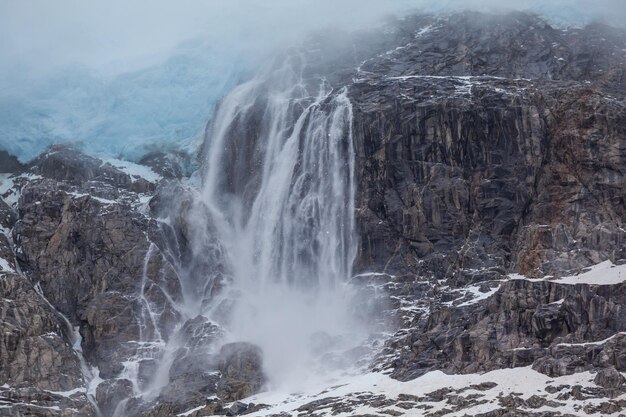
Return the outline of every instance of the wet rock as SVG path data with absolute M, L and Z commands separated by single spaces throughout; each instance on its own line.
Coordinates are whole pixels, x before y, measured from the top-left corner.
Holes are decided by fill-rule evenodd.
M 155 172 L 167 179 L 180 179 L 184 176 L 189 176 L 192 172 L 192 161 L 190 156 L 182 151 L 172 150 L 170 151 L 156 151 L 150 152 L 142 157 L 137 163 L 150 167 Z
M 265 378 L 262 367 L 262 353 L 260 348 L 249 343 L 241 342 L 237 342 L 224 345 L 220 350 L 219 359 L 219 369 L 222 375 L 222 378 L 219 383 L 217 392 L 219 397 L 225 401 L 235 401 L 247 397 L 260 391 L 265 382 Z
M 49 303 L 69 320 L 71 326 L 79 329 L 82 337 L 81 347 L 89 365 L 97 365 L 104 380 L 117 378 L 132 357 L 144 355 L 158 358 L 158 340 L 166 340 L 173 328 L 180 320 L 176 305 L 182 298 L 179 278 L 172 263 L 178 260 L 167 256 L 149 238 L 159 235 L 155 222 L 140 211 L 142 193 L 154 190 L 155 184 L 145 184 L 141 179 L 133 177 L 112 166 L 68 148 L 60 146 L 52 148 L 29 164 L 27 175 L 18 178 L 20 195 L 16 222 L 10 236 L 20 268 L 39 289 Z M 100 396 L 103 408 L 111 408 L 117 400 L 133 393 L 111 386 L 112 381 L 105 381 Z M 45 366 L 66 378 L 71 372 L 60 372 L 53 362 Z M 71 369 L 73 361 L 80 375 L 80 367 L 75 357 L 65 360 Z M 0 237 L 0 256 L 4 253 L 6 236 Z M 57 328 L 55 333 L 70 337 Z M 63 349 L 54 347 L 61 354 Z
M 187 284 L 195 294 L 204 294 L 205 303 L 209 303 L 219 295 L 227 284 L 230 275 L 220 242 L 216 238 L 217 234 L 210 213 L 205 205 L 198 201 L 197 190 L 174 183 L 166 183 L 159 187 L 155 196 L 150 200 L 149 204 L 151 215 L 155 217 L 165 217 L 169 219 L 168 224 L 160 223 L 159 233 L 161 240 L 156 243 L 162 251 L 166 249 L 185 266 Z M 219 322 L 226 323 L 228 312 L 225 311 Z M 207 229 L 197 227 L 198 223 L 208 225 Z
M 99 384 L 96 391 L 96 397 L 100 410 L 103 415 L 114 415 L 117 408 L 120 403 L 133 395 L 133 389 L 132 382 L 126 379 L 117 379 L 105 381 Z
M 626 380 L 622 374 L 614 368 L 610 367 L 611 368 L 607 368 L 599 370 L 594 379 L 594 383 L 604 388 L 616 390 L 622 388 Z
M 0 397 L 13 397 L 15 405 L 3 406 L 0 415 L 69 416 L 92 416 L 96 414 L 84 393 L 84 383 L 79 360 L 67 339 L 64 324 L 24 277 L 19 275 L 0 271 L 0 331 L 0 382 L 8 387 L 7 391 L 0 393 Z M 53 395 L 49 392 L 62 392 L 76 390 L 77 394 L 70 398 L 59 395 Z M 51 409 L 61 407 L 69 407 L 68 413 L 57 413 Z
M 17 158 L 13 155 L 4 150 L 0 150 L 0 173 L 16 173 L 21 171 L 25 168 L 23 164 L 19 162 Z
M 17 218 L 15 211 L 0 197 L 0 226 L 8 230 L 10 230 L 16 222 Z
M 204 317 L 198 316 L 187 321 L 174 337 L 180 341 L 181 346 L 174 354 L 174 358 L 169 373 L 169 385 L 161 392 L 160 399 L 172 403 L 183 405 L 196 403 L 207 397 L 215 395 L 218 391 L 218 384 L 220 380 L 220 375 L 218 371 L 218 359 L 214 353 L 215 343 L 223 334 L 223 330 Z
M 22 385 L 57 391 L 68 391 L 83 385 L 79 361 L 64 337 L 63 324 L 41 297 L 36 292 L 32 285 L 23 277 L 16 274 L 0 272 L 0 291 L 3 295 L 0 305 L 0 312 L 2 331 L 1 335 L 3 348 L 0 352 L 0 380 L 10 385 Z
M 221 327 L 213 323 L 203 316 L 197 316 L 194 318 L 186 321 L 179 332 L 178 337 L 185 339 L 184 345 L 188 348 L 193 348 L 206 346 L 210 346 L 216 342 L 223 335 L 223 331 Z
M 26 186 L 20 199 L 20 219 L 13 231 L 13 237 L 18 247 L 18 259 L 23 269 L 41 286 L 43 293 L 54 307 L 67 316 L 74 325 L 80 326 L 83 337 L 83 347 L 88 358 L 101 368 L 105 375 L 113 376 L 124 359 L 118 351 L 121 343 L 138 340 L 141 327 L 144 337 L 159 338 L 177 322 L 177 313 L 169 300 L 180 300 L 180 287 L 177 275 L 163 254 L 146 239 L 148 220 L 137 214 L 129 204 L 104 201 L 89 195 L 76 195 L 59 187 L 59 183 L 46 179 Z M 146 320 L 151 316 L 145 309 L 153 309 L 159 321 Z M 143 293 L 144 300 L 135 296 Z

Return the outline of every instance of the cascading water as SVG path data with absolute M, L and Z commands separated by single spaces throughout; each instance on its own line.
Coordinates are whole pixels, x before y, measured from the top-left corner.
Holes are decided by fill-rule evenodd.
M 269 71 L 239 87 L 222 102 L 209 135 L 202 199 L 209 209 L 231 270 L 233 284 L 228 292 L 235 299 L 227 327 L 229 340 L 249 341 L 263 348 L 266 371 L 272 383 L 291 385 L 313 370 L 311 362 L 316 356 L 356 340 L 360 326 L 350 312 L 350 289 L 346 284 L 356 252 L 354 209 L 355 180 L 354 171 L 355 158 L 352 145 L 352 109 L 346 91 L 334 91 L 321 79 L 315 95 L 310 94 L 302 76 L 304 66 L 300 57 L 294 56 L 287 59 L 280 68 Z
M 324 371 L 351 364 L 352 359 L 347 352 L 362 342 L 366 330 L 352 308 L 354 294 L 348 282 L 356 253 L 355 214 L 355 157 L 352 145 L 352 108 L 346 90 L 334 91 L 323 79 L 314 85 L 305 83 L 303 59 L 292 55 L 278 68 L 268 69 L 250 81 L 239 86 L 223 100 L 207 133 L 202 182 L 200 190 L 189 190 L 188 209 L 181 215 L 180 194 L 173 192 L 173 205 L 160 225 L 170 233 L 169 253 L 164 253 L 153 243 L 147 251 L 137 297 L 140 340 L 119 377 L 132 381 L 134 399 L 125 399 L 115 408 L 114 416 L 133 414 L 162 395 L 178 368 L 206 371 L 202 378 L 211 378 L 213 359 L 221 344 L 229 342 L 251 342 L 263 350 L 264 370 L 271 386 L 295 390 Z M 180 282 L 180 299 L 174 300 L 168 292 L 148 278 L 150 261 L 171 258 Z M 178 314 L 178 324 L 168 330 L 160 324 L 163 309 L 147 296 L 147 287 L 155 285 L 161 289 L 162 297 Z M 156 362 L 155 370 L 149 381 L 140 381 L 139 365 L 147 361 Z M 181 253 L 176 230 L 176 221 L 183 221 L 185 248 Z

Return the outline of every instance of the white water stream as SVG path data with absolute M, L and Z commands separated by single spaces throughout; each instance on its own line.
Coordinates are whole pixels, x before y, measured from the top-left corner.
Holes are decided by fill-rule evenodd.
M 351 366 L 351 359 L 345 352 L 358 345 L 367 334 L 366 327 L 353 311 L 354 293 L 348 283 L 356 250 L 355 217 L 355 157 L 352 144 L 352 109 L 346 90 L 335 91 L 323 80 L 312 87 L 303 81 L 303 62 L 296 56 L 286 59 L 282 66 L 261 72 L 256 78 L 239 86 L 223 100 L 208 131 L 201 189 L 197 192 L 187 219 L 193 263 L 204 264 L 203 268 L 178 264 L 183 302 L 174 302 L 166 290 L 163 294 L 180 315 L 180 323 L 167 334 L 159 330 L 161 308 L 146 296 L 146 287 L 155 283 L 147 276 L 152 256 L 164 256 L 153 243 L 147 251 L 137 299 L 140 310 L 140 339 L 136 354 L 126 362 L 120 378 L 132 380 L 134 396 L 144 401 L 154 401 L 170 381 L 170 376 L 181 351 L 197 352 L 197 346 L 190 348 L 181 330 L 187 321 L 202 316 L 221 327 L 225 335 L 220 342 L 250 342 L 262 348 L 268 388 L 297 389 L 315 381 L 329 370 Z M 146 360 L 158 360 L 156 371 L 148 383 L 139 381 L 139 364 Z M 117 405 L 114 416 L 125 416 L 128 400 Z M 215 353 L 220 347 L 206 345 L 206 354 Z
M 210 132 L 202 199 L 210 211 L 233 276 L 233 286 L 229 294 L 236 294 L 230 323 L 226 323 L 229 341 L 250 341 L 263 349 L 265 368 L 271 383 L 295 386 L 316 370 L 313 361 L 332 350 L 346 348 L 359 340 L 364 329 L 351 313 L 352 293 L 347 284 L 356 250 L 354 208 L 355 186 L 354 171 L 355 159 L 352 143 L 352 109 L 346 90 L 334 91 L 322 79 L 312 95 L 302 79 L 303 64 L 299 57 L 291 57 L 280 68 L 262 73 L 253 80 L 238 87 L 222 102 Z

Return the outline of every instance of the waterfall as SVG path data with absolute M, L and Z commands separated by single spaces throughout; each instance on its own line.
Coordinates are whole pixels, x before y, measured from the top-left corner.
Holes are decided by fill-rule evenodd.
M 350 313 L 350 290 L 347 284 L 356 252 L 354 154 L 352 142 L 352 108 L 345 89 L 336 92 L 322 79 L 312 86 L 303 81 L 304 64 L 301 57 L 291 56 L 278 68 L 264 71 L 254 79 L 236 88 L 221 104 L 208 134 L 202 200 L 208 208 L 232 275 L 230 294 L 235 300 L 227 325 L 230 339 L 250 341 L 263 349 L 267 373 L 274 383 L 292 383 L 299 378 L 298 369 L 309 367 L 316 353 L 325 352 L 355 338 L 354 333 L 359 327 Z
M 167 389 L 178 369 L 193 369 L 203 372 L 215 372 L 213 360 L 222 342 L 250 342 L 262 348 L 265 373 L 269 381 L 269 387 L 295 389 L 325 373 L 352 364 L 348 351 L 359 345 L 367 333 L 352 307 L 354 294 L 349 282 L 357 241 L 355 230 L 355 158 L 352 141 L 352 108 L 345 89 L 335 90 L 324 80 L 305 82 L 305 64 L 301 57 L 293 55 L 279 66 L 265 69 L 253 79 L 237 87 L 221 102 L 205 139 L 205 156 L 199 188 L 188 190 L 187 198 L 173 192 L 167 217 L 161 220 L 161 227 L 169 242 L 165 254 L 153 242 L 146 253 L 137 296 L 139 338 L 119 377 L 132 382 L 133 397 L 119 402 L 112 416 L 139 414 Z M 154 256 L 172 258 L 180 285 L 181 299 L 176 301 L 162 288 L 163 297 L 178 314 L 178 322 L 173 328 L 160 330 L 159 325 L 163 307 L 147 298 L 149 264 Z M 155 365 L 148 381 L 140 380 L 139 365 L 148 362 Z M 184 246 L 177 241 L 175 227 L 184 228 Z

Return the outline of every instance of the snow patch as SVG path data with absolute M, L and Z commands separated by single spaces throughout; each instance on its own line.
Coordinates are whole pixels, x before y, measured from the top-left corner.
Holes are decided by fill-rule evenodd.
M 142 178 L 150 182 L 155 183 L 161 180 L 162 176 L 153 171 L 150 167 L 143 165 L 137 164 L 129 161 L 109 158 L 103 160 L 104 163 L 108 163 L 127 174 L 135 181 L 139 178 Z
M 500 286 L 499 285 L 485 292 L 480 292 L 480 286 L 470 286 L 466 288 L 468 292 L 473 296 L 473 299 L 458 305 L 458 307 L 462 307 L 471 305 L 477 303 L 490 297 L 494 294 L 499 290 Z
M 15 273 L 15 271 L 10 265 L 8 261 L 3 258 L 0 258 L 0 270 L 4 271 L 5 272 L 10 272 Z
M 619 284 L 626 281 L 626 264 L 620 265 L 615 265 L 610 261 L 607 260 L 591 267 L 589 270 L 578 275 L 565 277 L 558 279 L 557 282 L 565 284 L 584 284 L 607 285 Z
M 204 408 L 206 406 L 201 406 L 194 408 L 185 412 L 178 414 L 177 413 L 177 417 L 185 417 L 190 415 L 197 411 L 198 411 Z
M 81 387 L 66 391 L 53 391 L 45 390 L 48 392 L 52 394 L 61 396 L 69 398 L 74 395 L 80 393 L 86 393 L 86 389 L 83 387 Z
M 554 401 L 560 393 L 550 394 L 543 389 L 548 385 L 593 386 L 594 375 L 588 372 L 552 378 L 535 371 L 530 367 L 519 368 L 497 370 L 482 374 L 448 375 L 440 371 L 430 372 L 412 381 L 401 382 L 381 373 L 370 373 L 359 375 L 339 377 L 300 393 L 280 392 L 267 392 L 256 395 L 245 400 L 250 402 L 270 405 L 270 408 L 250 414 L 250 416 L 263 416 L 282 413 L 292 413 L 300 407 L 313 401 L 331 397 L 338 397 L 348 399 L 364 393 L 383 394 L 388 398 L 395 399 L 400 394 L 407 394 L 422 397 L 429 393 L 442 388 L 461 389 L 487 382 L 497 383 L 495 387 L 482 391 L 467 389 L 464 393 L 484 395 L 485 403 L 471 406 L 445 415 L 448 416 L 474 415 L 502 408 L 496 398 L 517 392 L 526 399 L 533 395 L 539 395 Z M 381 410 L 364 404 L 352 410 L 339 413 L 337 416 L 345 416 L 369 413 L 380 414 Z M 576 399 L 558 400 L 563 406 L 558 409 L 562 412 L 579 413 L 575 408 Z M 448 405 L 446 401 L 433 402 L 425 401 L 420 403 L 432 406 L 428 413 L 440 411 Z M 405 410 L 391 406 L 385 409 L 394 409 L 407 415 L 421 415 L 423 411 L 414 408 L 409 414 Z M 601 402 L 604 399 L 587 399 L 584 403 Z
M 535 282 L 549 280 L 561 284 L 575 285 L 577 284 L 600 285 L 613 285 L 623 283 L 626 279 L 626 264 L 618 265 L 613 264 L 610 260 L 606 260 L 587 269 L 583 272 L 577 275 L 567 276 L 555 279 L 549 279 L 553 276 L 547 276 L 543 278 L 529 278 L 523 275 L 517 274 L 509 274 L 510 279 L 521 279 Z
M 558 346 L 565 346 L 569 347 L 578 346 L 587 346 L 602 345 L 620 335 L 626 335 L 626 332 L 619 332 L 605 339 L 598 341 L 593 342 L 573 343 L 559 343 Z

